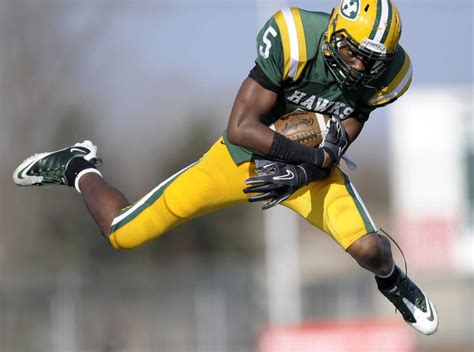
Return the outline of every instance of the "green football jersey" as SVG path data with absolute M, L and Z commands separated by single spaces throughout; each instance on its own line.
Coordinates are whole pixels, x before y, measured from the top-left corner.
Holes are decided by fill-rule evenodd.
M 360 87 L 356 89 L 345 89 L 341 88 L 326 65 L 322 49 L 330 15 L 326 13 L 308 11 L 296 8 L 286 8 L 276 13 L 263 27 L 257 35 L 257 55 L 256 64 L 260 67 L 267 77 L 279 90 L 277 102 L 271 112 L 261 120 L 268 126 L 284 115 L 297 109 L 309 111 L 313 111 L 343 119 L 354 115 L 366 117 L 376 108 L 393 102 L 407 90 L 411 82 L 412 72 L 410 59 L 402 47 L 397 51 L 395 57 L 384 74 L 368 86 Z M 230 144 L 224 132 L 225 142 L 235 162 L 239 163 L 253 159 L 252 153 L 243 148 Z

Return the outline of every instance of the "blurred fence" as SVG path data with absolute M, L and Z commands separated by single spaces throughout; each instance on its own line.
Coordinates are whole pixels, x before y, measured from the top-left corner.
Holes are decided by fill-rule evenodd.
M 36 272 L 30 272 L 28 282 L 15 277 L 24 277 L 24 273 L 12 274 L 2 277 L 0 289 L 0 350 L 13 352 L 28 351 L 36 352 L 45 351 L 71 352 L 76 351 L 239 351 L 251 350 L 258 327 L 264 316 L 261 305 L 260 285 L 242 262 L 226 262 L 207 269 L 204 264 L 181 265 L 175 264 L 133 271 L 124 267 L 100 267 L 88 273 L 66 272 L 52 276 L 40 269 Z
M 226 352 L 257 351 L 259 333 L 272 325 L 267 320 L 266 295 L 261 265 L 239 259 L 224 258 L 213 262 L 172 261 L 132 270 L 125 265 L 103 266 L 82 272 L 64 271 L 55 276 L 38 268 L 25 273 L 11 272 L 3 275 L 0 281 L 0 351 L 5 352 L 153 352 Z M 362 322 L 375 318 L 388 319 L 411 336 L 415 333 L 401 322 L 401 315 L 391 316 L 392 307 L 376 292 L 372 278 L 368 275 L 353 273 L 323 278 L 318 282 L 305 283 L 302 293 L 305 321 L 321 320 Z M 473 284 L 456 287 L 455 281 L 445 281 L 435 284 L 424 281 L 425 286 L 435 298 L 441 318 L 440 336 L 432 338 L 416 336 L 420 351 L 466 351 L 472 346 L 473 308 L 468 303 Z M 361 351 L 359 339 L 345 352 Z

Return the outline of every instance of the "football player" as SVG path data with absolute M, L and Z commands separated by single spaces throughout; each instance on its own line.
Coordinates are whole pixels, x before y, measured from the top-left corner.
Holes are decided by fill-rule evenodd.
M 399 13 L 391 0 L 342 0 L 330 14 L 287 8 L 277 12 L 263 27 L 257 36 L 257 57 L 255 65 L 237 93 L 226 131 L 202 158 L 164 181 L 137 202 L 130 204 L 121 192 L 106 182 L 97 168 L 103 162 L 97 156 L 97 149 L 89 140 L 54 152 L 37 154 L 22 162 L 13 174 L 14 183 L 23 186 L 53 184 L 72 186 L 81 194 L 88 209 L 104 236 L 114 248 L 133 248 L 159 236 L 173 227 L 190 219 L 221 208 L 248 201 L 263 201 L 264 210 L 280 203 L 295 211 L 313 225 L 327 233 L 364 268 L 374 273 L 378 288 L 398 309 L 406 322 L 423 334 L 432 334 L 437 331 L 438 319 L 435 307 L 428 297 L 394 262 L 389 241 L 378 230 L 350 179 L 337 166 L 343 154 L 358 135 L 374 109 L 394 102 L 409 88 L 412 75 L 410 58 L 399 43 L 401 24 Z M 310 148 L 288 139 L 267 127 L 274 121 L 295 109 L 320 112 L 331 116 L 333 121 L 324 142 L 317 148 Z

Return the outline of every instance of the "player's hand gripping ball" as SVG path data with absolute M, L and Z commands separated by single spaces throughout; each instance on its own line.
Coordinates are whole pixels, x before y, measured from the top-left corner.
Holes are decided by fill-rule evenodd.
M 330 116 L 328 116 L 313 112 L 301 111 L 296 111 L 285 115 L 271 125 L 270 128 L 288 138 L 310 147 L 318 147 L 324 139 L 329 129 Z

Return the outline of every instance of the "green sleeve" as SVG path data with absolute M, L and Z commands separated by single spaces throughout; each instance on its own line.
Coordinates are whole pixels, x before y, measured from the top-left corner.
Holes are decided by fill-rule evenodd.
M 283 83 L 283 68 L 284 64 L 283 51 L 280 32 L 274 16 L 263 26 L 263 27 L 258 34 L 256 42 L 257 56 L 256 62 L 271 81 L 280 88 Z

